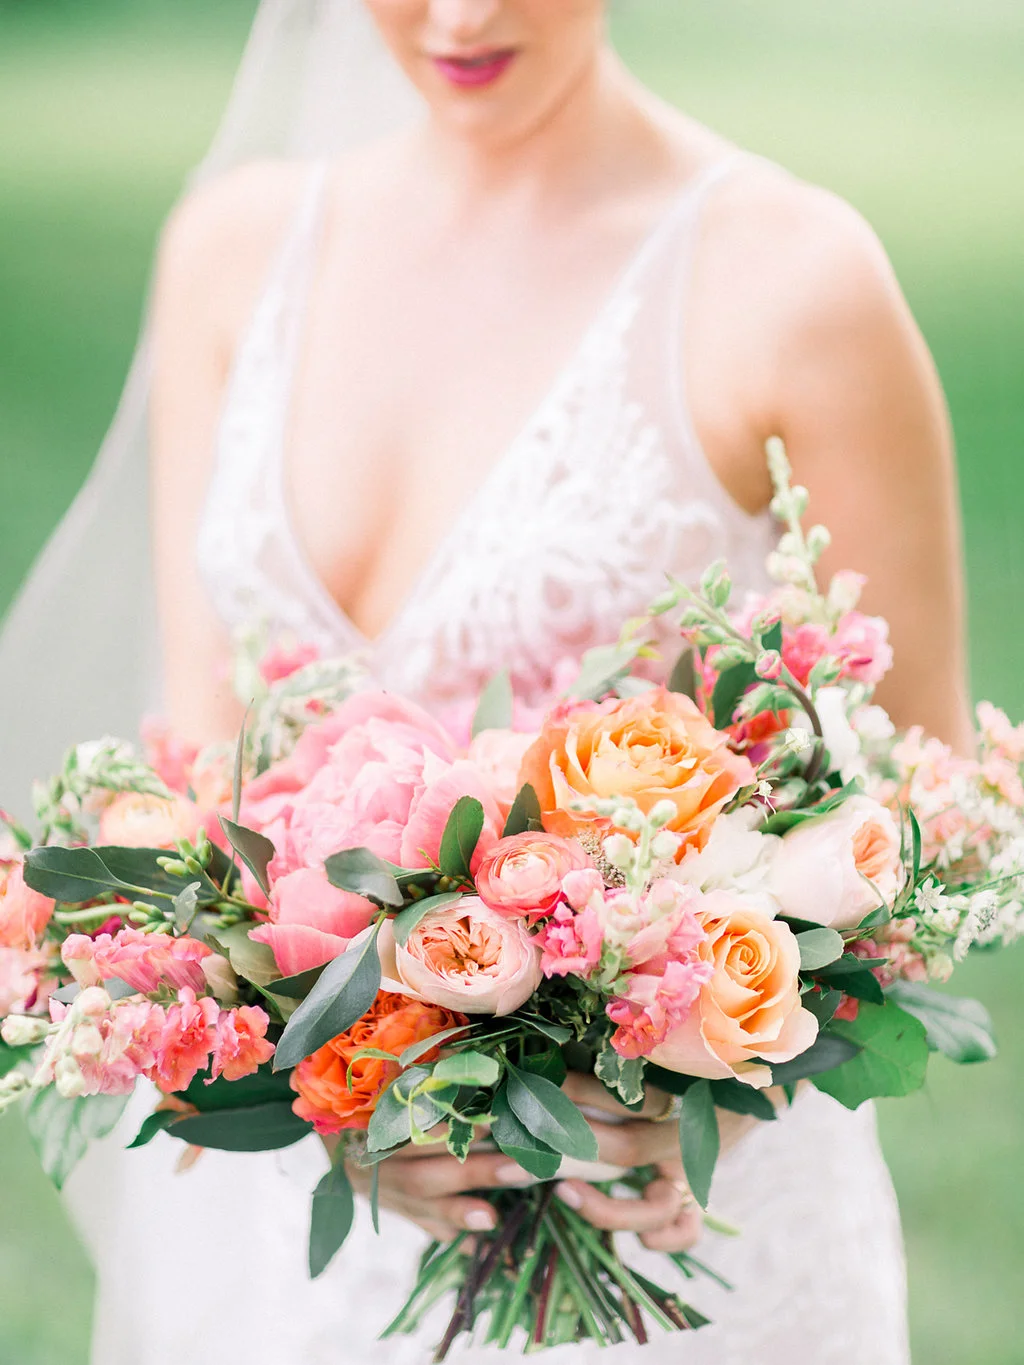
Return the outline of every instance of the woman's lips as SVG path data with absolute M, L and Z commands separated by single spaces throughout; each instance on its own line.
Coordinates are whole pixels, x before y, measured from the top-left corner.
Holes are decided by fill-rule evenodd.
M 445 56 L 432 58 L 435 67 L 450 84 L 463 88 L 476 88 L 493 84 L 505 73 L 517 55 L 514 49 L 493 50 L 468 57 Z

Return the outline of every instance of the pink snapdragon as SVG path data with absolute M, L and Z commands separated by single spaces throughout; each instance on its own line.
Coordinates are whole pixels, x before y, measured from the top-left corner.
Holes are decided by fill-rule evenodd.
M 265 1039 L 270 1019 L 263 1010 L 248 1006 L 242 1006 L 236 1009 L 221 1012 L 217 1020 L 212 1057 L 212 1080 L 222 1075 L 227 1081 L 235 1081 L 253 1073 L 274 1055 L 274 1046 Z
M 165 720 L 152 716 L 144 718 L 141 727 L 141 738 L 146 761 L 170 790 L 180 794 L 188 793 L 191 770 L 198 754 L 198 747 L 183 741 L 177 736 Z
M 536 941 L 542 950 L 541 968 L 545 977 L 576 975 L 585 977 L 600 963 L 604 941 L 604 936 L 597 914 L 589 907 L 575 913 L 565 902 L 557 906 L 536 937 Z
M 0 1018 L 9 1014 L 25 1014 L 38 1008 L 45 1004 L 45 998 L 57 983 L 46 976 L 50 961 L 48 954 L 38 949 L 11 948 L 0 946 Z
M 70 935 L 62 947 L 62 958 L 77 982 L 84 987 L 100 985 L 103 981 L 117 978 L 141 994 L 152 994 L 164 985 L 179 990 L 203 991 L 207 985 L 201 963 L 213 953 L 209 946 L 187 936 L 175 938 L 164 935 L 147 934 L 131 927 L 122 929 L 115 936 L 105 932 L 93 938 L 80 934 Z
M 198 998 L 193 990 L 185 988 L 180 992 L 178 1002 L 168 1008 L 155 1046 L 156 1060 L 151 1077 L 164 1092 L 186 1089 L 198 1072 L 206 1067 L 217 1040 L 217 1025 L 220 1011 L 216 1001 L 208 997 Z
M 87 987 L 69 1007 L 51 1001 L 51 1018 L 61 1026 L 50 1038 L 36 1080 L 37 1084 L 54 1083 L 59 1093 L 66 1098 L 100 1094 L 115 1095 L 130 1093 L 139 1075 L 148 1074 L 156 1062 L 156 1045 L 163 1025 L 164 1013 L 160 1006 L 138 999 L 115 1001 L 101 987 Z

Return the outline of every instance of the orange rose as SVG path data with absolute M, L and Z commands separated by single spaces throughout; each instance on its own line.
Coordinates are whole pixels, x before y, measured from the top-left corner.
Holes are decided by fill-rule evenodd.
M 706 894 L 696 917 L 708 936 L 698 949 L 700 957 L 715 967 L 688 1018 L 651 1053 L 651 1062 L 682 1074 L 717 1079 L 735 1078 L 759 1089 L 771 1083 L 771 1069 L 757 1062 L 783 1063 L 807 1050 L 817 1038 L 817 1018 L 802 1006 L 798 978 L 800 963 L 799 947 L 789 926 L 724 890 Z
M 756 781 L 751 763 L 729 750 L 727 736 L 715 730 L 690 698 L 659 687 L 634 698 L 580 704 L 564 709 L 548 722 L 524 758 L 519 781 L 533 785 L 540 802 L 545 828 L 557 834 L 574 835 L 588 828 L 608 829 L 609 821 L 571 807 L 613 797 L 632 798 L 645 813 L 666 799 L 676 807 L 676 815 L 667 827 L 681 837 L 678 859 L 690 848 L 703 848 L 717 814 L 739 789 Z
M 346 1032 L 336 1037 L 298 1065 L 291 1077 L 291 1087 L 299 1093 L 292 1106 L 296 1115 L 313 1123 L 318 1134 L 336 1134 L 345 1129 L 366 1129 L 383 1090 L 401 1073 L 398 1063 L 368 1056 L 352 1062 L 358 1051 L 369 1047 L 400 1055 L 406 1048 L 453 1027 L 469 1023 L 464 1015 L 416 1001 L 402 995 L 381 991 L 370 1010 Z M 433 1049 L 420 1060 L 426 1063 L 437 1059 L 439 1049 Z M 352 1089 L 346 1084 L 350 1064 L 352 1069 Z
M 200 819 L 198 807 L 184 796 L 173 795 L 169 800 L 151 795 L 133 792 L 123 792 L 116 796 L 100 817 L 99 835 L 101 844 L 111 846 L 172 849 L 179 838 L 193 839 L 197 833 Z

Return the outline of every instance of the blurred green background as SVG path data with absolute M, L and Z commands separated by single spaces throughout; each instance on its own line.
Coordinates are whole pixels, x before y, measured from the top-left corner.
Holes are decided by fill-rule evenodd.
M 971 600 L 974 689 L 1024 717 L 1021 636 L 1024 573 L 1024 132 L 1024 6 L 1017 0 L 714 0 L 618 0 L 613 6 L 622 49 L 640 73 L 699 118 L 854 201 L 879 230 L 937 358 L 953 412 L 960 452 Z M 5 602 L 88 468 L 113 410 L 130 355 L 157 227 L 214 127 L 254 6 L 254 0 L 0 0 L 0 602 Z M 996 1064 L 970 1071 L 936 1060 L 928 1093 L 881 1107 L 885 1143 L 901 1198 L 908 1237 L 915 1353 L 919 1365 L 1020 1365 L 1024 1358 L 1018 1308 L 1024 1265 L 1024 1003 L 1024 949 L 967 964 L 957 979 L 963 992 L 983 996 L 995 1015 L 1004 1054 Z M 0 1365 L 85 1365 L 91 1274 L 15 1118 L 0 1126 Z

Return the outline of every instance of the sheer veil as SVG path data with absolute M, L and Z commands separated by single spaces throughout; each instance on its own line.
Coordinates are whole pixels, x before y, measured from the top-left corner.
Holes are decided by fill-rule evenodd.
M 24 817 L 31 781 L 55 770 L 64 751 L 74 742 L 110 734 L 133 738 L 143 713 L 159 707 L 159 663 L 149 535 L 147 432 L 149 377 L 147 330 L 144 326 L 116 416 L 86 482 L 37 561 L 4 621 L 0 646 L 0 802 Z M 311 159 L 339 154 L 416 116 L 416 97 L 381 42 L 360 0 L 262 0 L 219 131 L 190 183 L 195 185 L 246 161 L 267 156 Z

